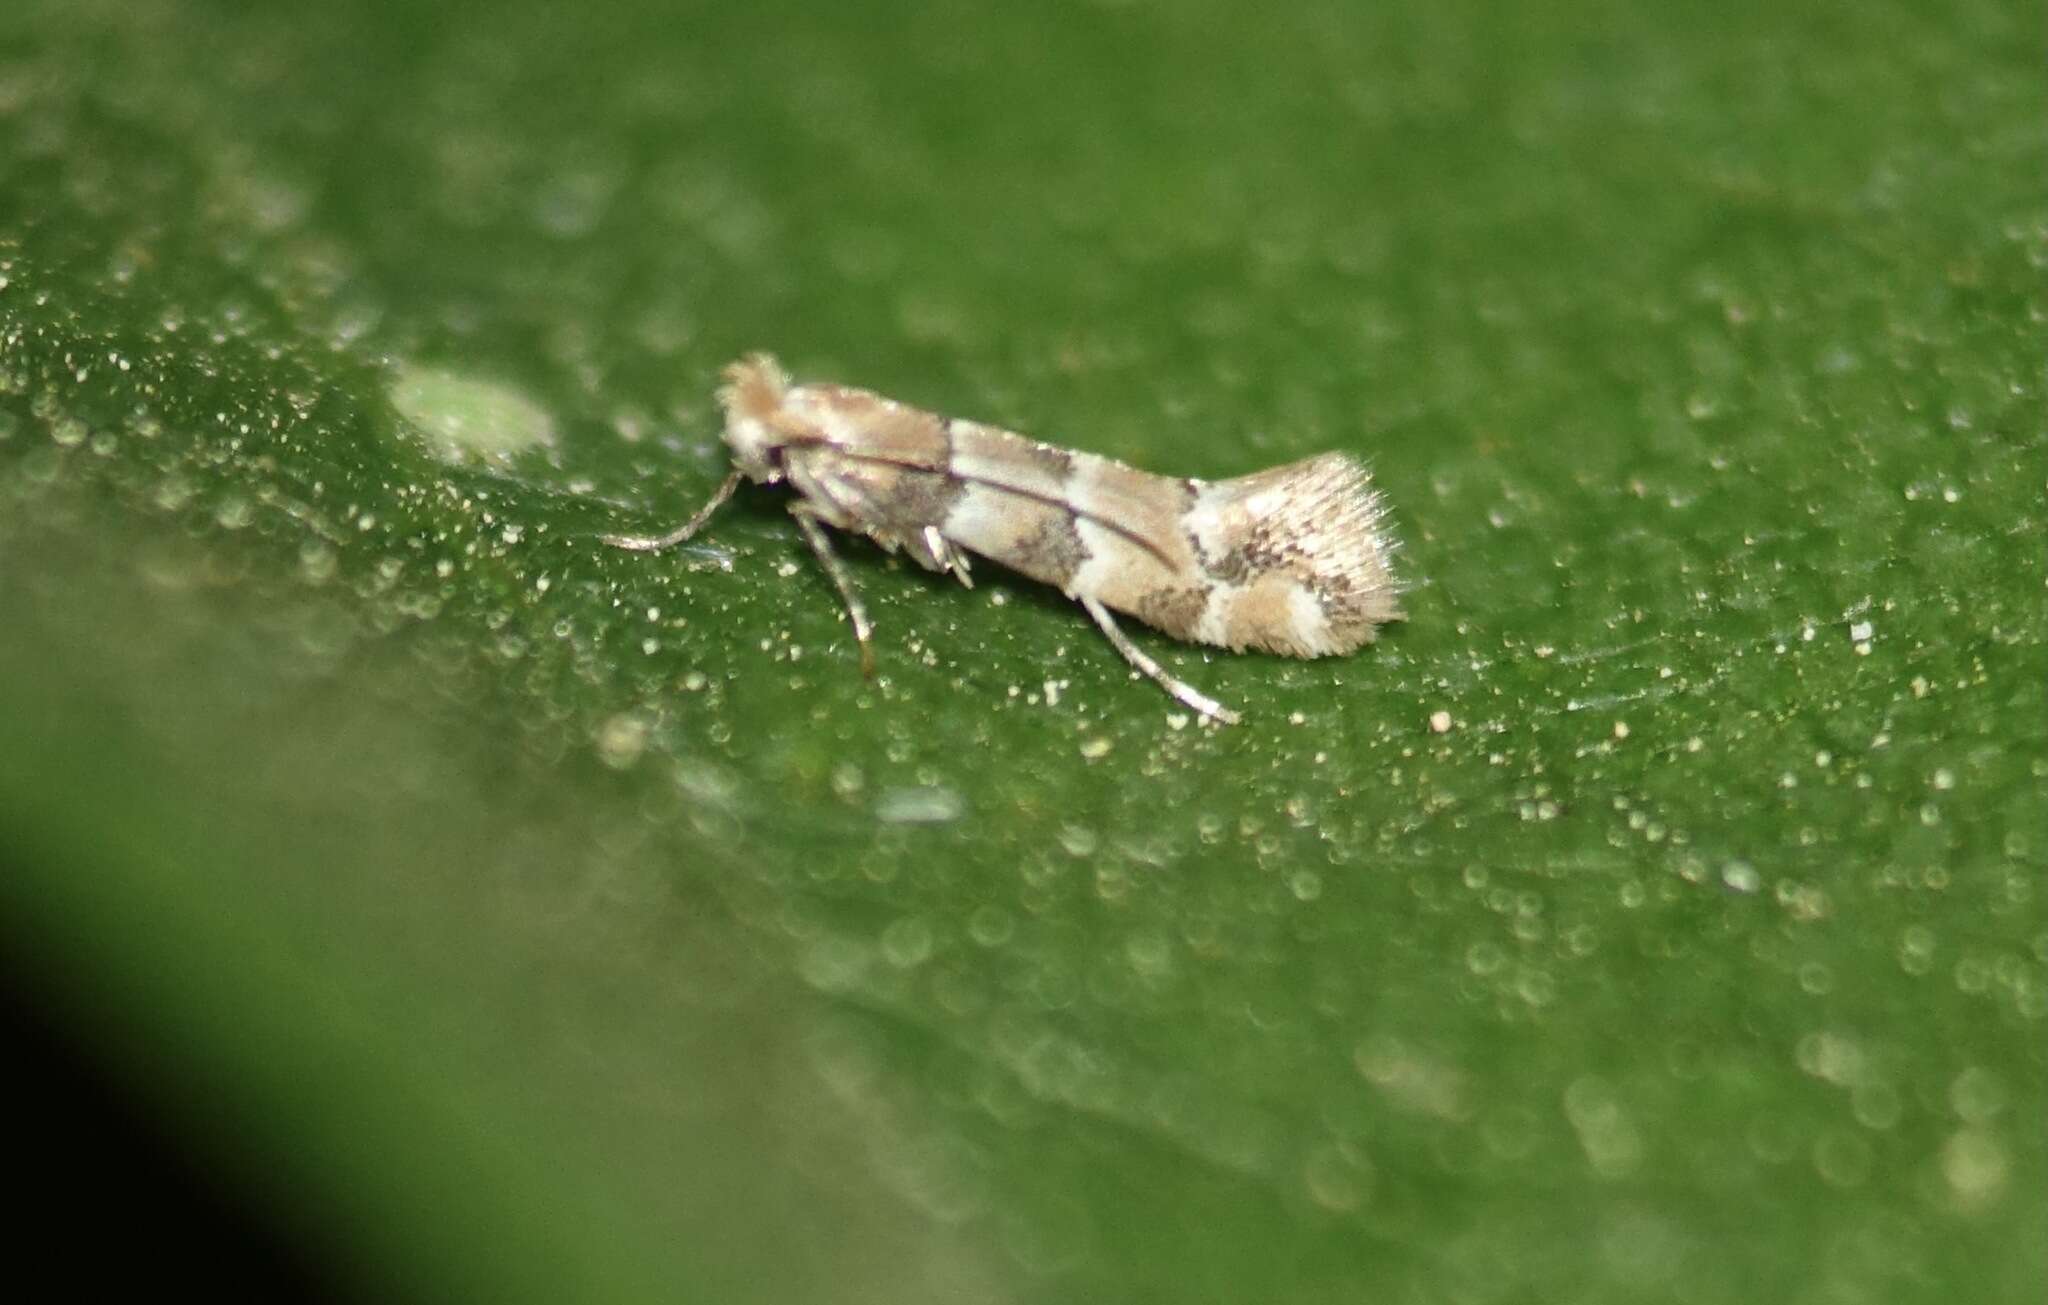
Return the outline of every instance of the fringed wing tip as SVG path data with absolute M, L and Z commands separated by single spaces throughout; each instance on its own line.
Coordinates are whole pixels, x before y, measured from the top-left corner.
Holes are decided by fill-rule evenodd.
M 1232 545 L 1252 564 L 1235 582 L 1216 642 L 1303 657 L 1345 654 L 1373 641 L 1380 625 L 1403 618 L 1392 560 L 1399 546 L 1387 521 L 1388 511 L 1363 464 L 1345 453 L 1330 453 L 1214 486 L 1212 541 Z
M 1378 625 L 1405 618 L 1399 603 L 1402 587 L 1392 567 L 1399 546 L 1390 524 L 1386 500 L 1372 484 L 1369 470 L 1355 457 L 1333 452 L 1299 464 L 1301 508 L 1292 518 L 1296 524 L 1295 543 L 1306 559 L 1309 583 L 1317 593 L 1328 618 L 1328 638 L 1345 652 L 1372 640 Z

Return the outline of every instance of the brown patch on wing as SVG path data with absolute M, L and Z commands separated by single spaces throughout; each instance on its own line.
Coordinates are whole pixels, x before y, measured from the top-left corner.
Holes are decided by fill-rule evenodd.
M 920 470 L 945 471 L 951 460 L 951 443 L 945 422 L 933 414 L 865 391 L 836 385 L 814 385 L 802 387 L 826 425 L 826 433 L 835 445 L 847 453 L 884 460 Z
M 1039 524 L 1031 534 L 1018 540 L 1012 566 L 1027 575 L 1064 589 L 1092 554 L 1082 539 L 1071 516 L 1063 511 L 1046 510 L 1037 513 Z
M 1190 639 L 1205 612 L 1211 590 L 1201 586 L 1157 588 L 1138 600 L 1132 614 L 1149 625 L 1177 638 Z
M 959 506 L 941 528 L 946 537 L 960 546 L 997 561 L 1033 579 L 1065 589 L 1092 553 L 1077 531 L 1073 519 L 1062 506 L 991 488 L 984 484 L 969 484 Z
M 1252 573 L 1254 569 L 1249 552 L 1243 547 L 1233 548 L 1216 558 L 1211 558 L 1202 552 L 1198 541 L 1191 534 L 1190 542 L 1196 551 L 1204 572 L 1212 580 L 1231 585 L 1242 584 Z
M 901 524 L 912 534 L 927 526 L 942 527 L 953 507 L 965 491 L 965 486 L 951 475 L 940 472 L 918 472 L 904 471 L 884 510 L 890 520 Z
M 1224 614 L 1224 643 L 1235 651 L 1250 648 L 1296 656 L 1308 655 L 1296 626 L 1292 598 L 1297 586 L 1288 577 L 1272 575 L 1260 578 L 1231 596 Z
M 1027 468 L 1034 482 L 1050 485 L 1065 485 L 1070 475 L 1074 456 L 1072 452 L 1055 446 L 1025 439 L 1018 439 L 1016 450 L 1020 466 Z
M 945 537 L 957 546 L 1002 563 L 1043 582 L 1060 583 L 1058 531 L 1069 524 L 1063 508 L 993 489 L 981 483 L 964 482 L 962 491 L 940 529 Z
M 1243 585 L 1253 577 L 1279 569 L 1298 571 L 1302 560 L 1290 545 L 1290 539 L 1298 532 L 1299 526 L 1271 517 L 1255 516 L 1240 500 L 1218 509 L 1217 515 L 1224 525 L 1223 536 L 1231 542 L 1226 550 L 1215 557 L 1202 553 L 1198 541 L 1193 541 L 1205 573 L 1218 581 L 1233 585 Z

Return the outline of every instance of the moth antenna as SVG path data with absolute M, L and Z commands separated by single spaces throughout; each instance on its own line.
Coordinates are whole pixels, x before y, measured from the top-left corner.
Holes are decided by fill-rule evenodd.
M 662 551 L 680 544 L 692 538 L 718 509 L 731 497 L 743 479 L 742 473 L 736 469 L 729 473 L 708 501 L 688 519 L 671 530 L 657 535 L 603 534 L 600 539 L 611 546 L 634 551 Z

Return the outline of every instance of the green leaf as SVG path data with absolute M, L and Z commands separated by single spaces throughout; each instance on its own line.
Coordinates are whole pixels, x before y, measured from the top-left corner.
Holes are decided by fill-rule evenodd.
M 29 0 L 0 20 L 0 813 L 8 920 L 81 1032 L 203 1152 L 331 1240 L 363 1289 L 532 1300 L 2016 1300 L 2043 1280 L 2048 732 L 2041 361 L 2048 226 L 2035 28 L 2006 6 L 1239 5 L 259 6 Z M 1210 729 L 1133 677 L 1071 603 L 989 565 L 970 592 L 849 539 L 844 555 L 877 620 L 879 677 L 864 681 L 837 602 L 771 490 L 746 490 L 690 549 L 648 558 L 595 538 L 679 521 L 725 472 L 711 395 L 720 364 L 771 347 L 791 368 L 1175 474 L 1225 477 L 1334 448 L 1365 455 L 1394 508 L 1410 619 L 1355 657 L 1306 663 L 1139 640 L 1247 723 Z

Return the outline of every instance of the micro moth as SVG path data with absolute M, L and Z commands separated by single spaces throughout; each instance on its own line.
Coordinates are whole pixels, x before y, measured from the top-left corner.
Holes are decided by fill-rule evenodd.
M 1385 507 L 1364 466 L 1336 451 L 1221 482 L 1162 476 L 972 421 L 945 418 L 860 389 L 831 384 L 793 384 L 774 357 L 757 352 L 727 367 L 718 397 L 733 465 L 704 507 L 674 529 L 660 535 L 606 535 L 607 544 L 643 552 L 667 549 L 690 539 L 745 480 L 795 489 L 789 510 L 843 603 L 859 647 L 863 674 L 873 675 L 872 623 L 823 526 L 856 532 L 971 587 L 969 556 L 977 554 L 1058 589 L 1081 604 L 1127 663 L 1209 720 L 1235 724 L 1239 715 L 1168 672 L 1122 633 L 1111 612 L 1123 612 L 1177 639 L 1307 658 L 1348 653 L 1373 640 L 1381 623 L 1401 619 Z

